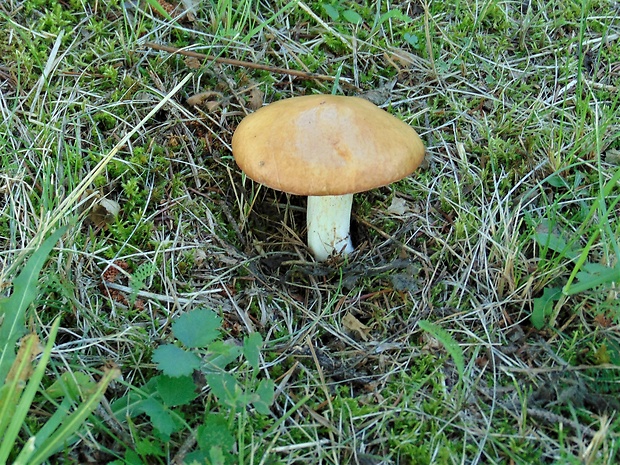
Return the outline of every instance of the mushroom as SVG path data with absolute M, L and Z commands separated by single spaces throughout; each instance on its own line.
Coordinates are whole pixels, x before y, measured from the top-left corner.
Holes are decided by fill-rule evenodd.
M 308 246 L 317 261 L 323 261 L 333 254 L 347 254 L 354 251 L 350 236 L 350 219 L 353 194 L 383 186 L 406 177 L 414 171 L 424 159 L 425 147 L 414 129 L 399 119 L 362 98 L 327 95 L 312 95 L 281 100 L 264 107 L 244 118 L 235 131 L 232 141 L 232 151 L 237 164 L 248 177 L 271 188 L 292 194 L 307 196 L 307 236 Z

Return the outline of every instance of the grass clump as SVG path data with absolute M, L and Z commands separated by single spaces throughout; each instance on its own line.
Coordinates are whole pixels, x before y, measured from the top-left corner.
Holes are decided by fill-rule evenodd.
M 567 463 L 612 464 L 619 459 L 618 397 L 620 382 L 618 230 L 620 25 L 616 5 L 609 1 L 543 2 L 430 2 L 261 1 L 157 2 L 10 0 L 0 5 L 0 155 L 0 282 L 6 298 L 14 299 L 30 252 L 39 257 L 41 280 L 33 274 L 22 291 L 34 297 L 20 308 L 19 334 L 1 340 L 13 361 L 44 376 L 22 386 L 4 372 L 3 381 L 32 394 L 28 402 L 4 402 L 27 416 L 15 417 L 3 448 L 14 462 L 23 449 L 42 462 L 161 463 Z M 315 264 L 305 248 L 305 200 L 256 185 L 239 173 L 229 150 L 232 134 L 243 115 L 278 99 L 317 92 L 365 96 L 415 127 L 428 147 L 426 165 L 406 180 L 356 197 L 352 228 L 356 252 L 345 261 Z M 188 48 L 200 53 L 328 76 L 309 79 L 151 50 L 145 42 Z M 62 429 L 61 417 L 78 419 L 50 449 L 29 439 L 39 430 L 58 440 L 47 421 Z M 62 225 L 67 227 L 50 260 L 43 240 Z M 34 360 L 35 335 L 46 344 L 42 356 Z M 2 329 L 12 313 L 2 306 Z

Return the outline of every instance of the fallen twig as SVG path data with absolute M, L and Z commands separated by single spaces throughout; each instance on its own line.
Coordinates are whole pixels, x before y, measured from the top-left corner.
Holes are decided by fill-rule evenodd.
M 337 77 L 302 71 L 270 66 L 252 62 L 231 59 L 204 54 L 184 49 L 148 42 L 144 42 L 145 46 L 156 50 L 165 51 L 174 54 L 178 54 L 199 59 L 205 61 L 213 61 L 213 62 L 252 69 L 257 69 L 279 74 L 284 74 L 307 79 L 315 79 L 327 81 L 335 81 Z

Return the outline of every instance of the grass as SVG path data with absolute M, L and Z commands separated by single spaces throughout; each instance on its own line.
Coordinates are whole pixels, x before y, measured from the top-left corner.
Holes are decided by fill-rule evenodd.
M 94 412 L 61 439 L 48 463 L 214 463 L 438 464 L 469 463 L 510 464 L 614 464 L 620 459 L 620 311 L 616 285 L 620 279 L 618 193 L 620 141 L 620 26 L 618 4 L 608 0 L 386 2 L 218 0 L 188 3 L 193 11 L 162 16 L 145 2 L 9 0 L 0 5 L 0 204 L 0 286 L 5 296 L 25 291 L 16 278 L 53 230 L 68 227 L 44 267 L 19 331 L 38 334 L 51 348 L 46 370 L 8 459 L 12 463 L 28 441 L 64 405 L 77 417 Z M 398 183 L 355 196 L 352 231 L 357 250 L 348 260 L 316 265 L 304 246 L 305 200 L 258 186 L 237 170 L 230 149 L 231 136 L 243 115 L 278 99 L 317 92 L 365 96 L 415 127 L 426 144 L 428 160 L 416 174 Z M 215 56 L 333 77 L 309 79 L 151 50 L 143 43 L 154 42 Z M 192 346 L 187 320 L 212 332 L 214 338 Z M 163 355 L 172 350 L 186 362 L 166 365 Z M 105 381 L 110 383 L 103 396 L 87 396 Z M 12 339 L 3 352 L 21 359 Z M 0 379 L 2 395 L 16 378 Z M 110 367 L 118 367 L 122 376 L 110 382 Z

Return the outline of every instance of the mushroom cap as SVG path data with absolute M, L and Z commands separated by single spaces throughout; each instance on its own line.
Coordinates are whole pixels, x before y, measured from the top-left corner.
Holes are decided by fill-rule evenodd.
M 233 155 L 239 167 L 252 179 L 271 188 L 298 195 L 312 196 L 341 195 L 360 192 L 383 186 L 406 177 L 414 171 L 424 159 L 425 148 L 415 129 L 363 98 L 327 95 L 312 95 L 281 100 L 264 107 L 243 119 L 233 135 L 232 144 Z

